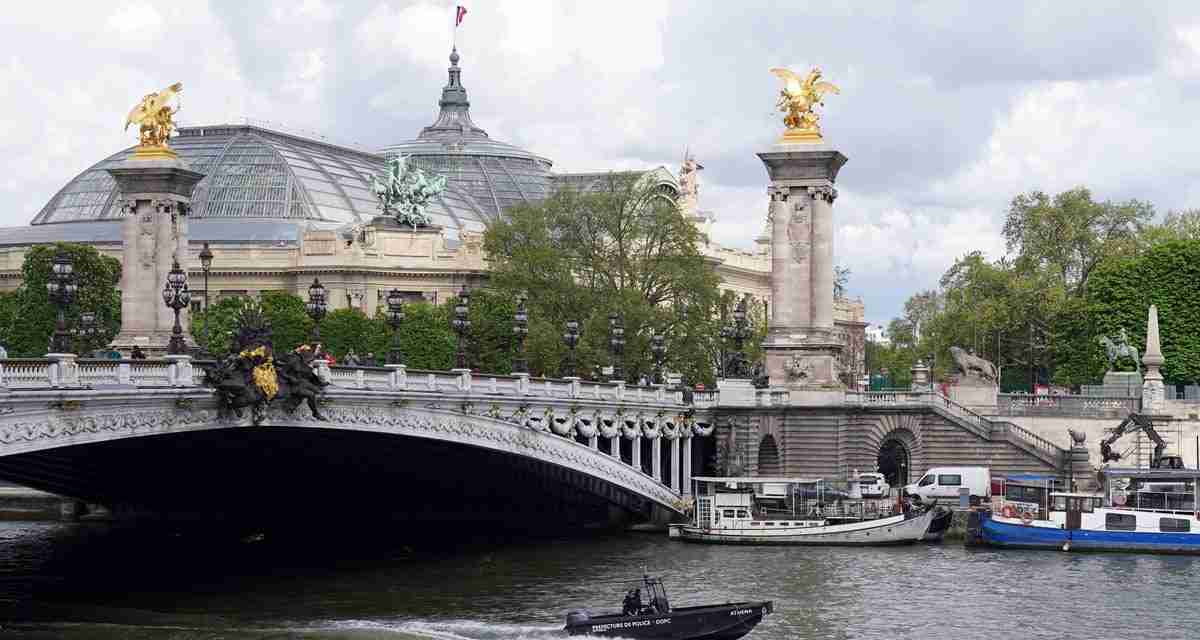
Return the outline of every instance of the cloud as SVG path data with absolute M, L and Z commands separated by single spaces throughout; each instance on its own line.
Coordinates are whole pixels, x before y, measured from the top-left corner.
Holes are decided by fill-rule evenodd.
M 821 66 L 843 92 L 828 99 L 822 120 L 829 139 L 851 159 L 839 176 L 834 260 L 851 268 L 850 290 L 865 299 L 869 320 L 881 323 L 899 312 L 907 295 L 933 286 L 952 261 L 973 248 L 1000 256 L 1002 216 L 1012 196 L 1035 188 L 1055 192 L 1084 183 L 1102 198 L 1148 200 L 1162 209 L 1200 206 L 1195 114 L 1200 96 L 1200 10 L 1185 4 L 1151 4 L 1131 11 L 1123 4 L 1092 2 L 1085 13 L 1070 4 L 953 5 L 888 2 L 852 5 L 747 1 L 736 5 L 656 0 L 596 3 L 541 0 L 473 5 L 456 35 L 474 119 L 494 137 L 549 157 L 558 171 L 584 171 L 665 165 L 675 171 L 686 147 L 705 165 L 700 206 L 716 212 L 715 240 L 748 249 L 761 231 L 766 208 L 766 176 L 757 156 L 780 132 L 771 66 Z M 247 3 L 230 0 L 173 4 L 144 2 L 82 3 L 66 11 L 44 5 L 9 6 L 0 32 L 0 149 L 10 160 L 0 183 L 0 225 L 25 224 L 70 177 L 133 141 L 118 124 L 139 96 L 177 80 L 185 83 L 183 121 L 198 124 L 248 117 L 321 133 L 333 139 L 379 147 L 413 137 L 435 117 L 452 35 L 454 0 Z

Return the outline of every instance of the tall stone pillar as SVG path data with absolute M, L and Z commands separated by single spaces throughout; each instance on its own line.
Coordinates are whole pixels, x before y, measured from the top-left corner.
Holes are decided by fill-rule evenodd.
M 681 480 L 683 487 L 683 496 L 690 496 L 692 493 L 692 438 L 690 434 L 683 436 L 683 447 L 682 476 Z
M 640 472 L 644 473 L 643 468 L 641 463 L 642 437 L 639 434 L 630 440 L 632 447 L 632 451 L 631 464 L 633 468 Z
M 123 255 L 121 285 L 122 307 L 122 326 L 111 347 L 126 354 L 135 346 L 140 346 L 149 356 L 165 354 L 174 323 L 174 312 L 163 303 L 161 292 L 176 259 L 185 272 L 190 265 L 187 219 L 193 188 L 205 175 L 191 170 L 180 159 L 131 159 L 107 170 L 117 183 L 121 196 Z M 186 337 L 188 332 L 187 309 L 180 313 Z
M 670 439 L 670 474 L 671 472 L 670 485 L 671 489 L 676 493 L 680 493 L 681 472 L 680 467 L 680 442 L 678 437 Z
M 1161 349 L 1157 311 L 1156 305 L 1151 305 L 1148 312 L 1148 317 L 1145 352 L 1142 357 L 1142 361 L 1146 368 L 1143 383 L 1142 397 L 1143 411 L 1152 414 L 1162 414 L 1165 410 L 1165 386 L 1159 369 L 1165 362 Z
M 764 346 L 767 370 L 772 385 L 811 390 L 841 390 L 839 356 L 844 346 L 834 330 L 833 313 L 833 204 L 837 196 L 834 184 L 838 172 L 847 160 L 846 156 L 821 144 L 779 144 L 758 155 L 766 167 L 770 180 L 770 218 L 772 257 L 772 314 Z
M 663 482 L 662 467 L 661 445 L 662 441 L 662 437 L 655 437 L 651 439 L 651 452 L 652 458 L 651 465 L 652 475 L 659 483 Z

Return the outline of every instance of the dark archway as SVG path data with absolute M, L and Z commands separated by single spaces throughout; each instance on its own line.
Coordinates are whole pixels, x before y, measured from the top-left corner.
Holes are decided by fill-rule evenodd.
M 778 476 L 782 475 L 782 470 L 780 465 L 778 448 L 774 435 L 768 434 L 762 438 L 759 445 L 758 458 L 757 475 L 762 476 Z
M 890 437 L 885 439 L 881 445 L 877 463 L 879 473 L 883 474 L 891 487 L 901 487 L 909 483 L 909 473 L 911 469 L 911 456 L 908 447 L 898 438 Z

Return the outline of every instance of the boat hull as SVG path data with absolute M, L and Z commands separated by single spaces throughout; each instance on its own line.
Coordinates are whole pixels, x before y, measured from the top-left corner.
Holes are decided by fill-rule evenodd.
M 568 623 L 565 629 L 569 636 L 585 636 L 658 639 L 663 640 L 734 640 L 748 634 L 765 616 L 773 611 L 773 602 L 766 601 L 735 603 L 674 609 L 670 613 L 639 616 L 627 616 L 615 614 L 596 616 L 582 621 Z
M 984 545 L 1002 548 L 1045 549 L 1065 551 L 1130 552 L 1200 555 L 1200 535 L 1189 533 L 1152 532 L 1140 531 L 1068 530 L 1059 528 L 1000 521 L 990 515 L 982 514 L 978 532 L 973 532 L 976 539 Z
M 853 523 L 811 527 L 773 527 L 769 530 L 765 528 L 706 528 L 689 525 L 677 527 L 677 538 L 687 542 L 716 544 L 869 546 L 909 544 L 922 540 L 930 530 L 931 525 L 943 511 L 939 509 L 932 509 L 915 516 L 897 516 Z

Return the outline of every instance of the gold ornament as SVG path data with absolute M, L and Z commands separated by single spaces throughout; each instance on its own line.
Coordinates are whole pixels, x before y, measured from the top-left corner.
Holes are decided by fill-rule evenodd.
M 240 357 L 248 359 L 252 362 L 261 361 L 252 368 L 252 377 L 255 385 L 264 395 L 268 402 L 274 399 L 279 390 L 277 378 L 272 359 L 263 345 L 251 350 L 245 350 L 239 353 Z
M 769 71 L 784 81 L 777 104 L 778 109 L 785 114 L 784 123 L 787 129 L 779 142 L 786 143 L 819 143 L 823 141 L 818 121 L 820 117 L 815 110 L 816 105 L 823 106 L 823 98 L 826 93 L 840 94 L 839 88 L 828 82 L 820 81 L 822 73 L 819 67 L 814 67 L 806 77 L 802 78 L 786 68 L 773 68 Z
M 178 156 L 167 144 L 172 131 L 176 127 L 172 117 L 179 111 L 178 105 L 173 108 L 168 104 L 182 89 L 182 83 L 175 83 L 160 91 L 148 94 L 129 112 L 125 125 L 126 131 L 132 123 L 139 125 L 139 143 L 133 155 L 133 160 L 162 159 L 174 159 Z

